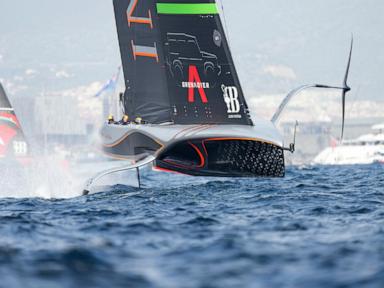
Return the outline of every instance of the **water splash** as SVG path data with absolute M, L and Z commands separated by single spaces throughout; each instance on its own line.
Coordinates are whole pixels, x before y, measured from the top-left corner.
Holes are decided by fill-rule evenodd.
M 53 154 L 49 156 L 34 158 L 30 164 L 24 165 L 14 161 L 2 161 L 0 164 L 1 177 L 0 182 L 0 198 L 29 198 L 58 199 L 66 199 L 81 196 L 86 182 L 89 178 L 104 170 L 110 169 L 113 167 L 119 167 L 126 164 L 126 162 L 120 161 L 108 161 L 104 160 L 81 163 L 67 161 Z M 138 187 L 137 175 L 135 171 L 118 172 L 116 174 L 105 177 L 96 183 L 93 192 L 99 191 L 101 186 L 109 186 L 119 184 L 129 186 Z
M 46 199 L 59 198 L 69 198 L 79 196 L 81 190 L 75 188 L 80 185 L 80 179 L 76 179 L 73 173 L 69 170 L 64 161 L 58 159 L 55 157 L 52 156 L 48 157 L 42 157 L 38 159 L 34 159 L 29 165 L 22 165 L 15 162 L 6 161 L 9 163 L 1 163 L 3 170 L 0 182 L 1 189 L 0 193 L 0 197 L 5 198 L 28 198 L 37 197 Z

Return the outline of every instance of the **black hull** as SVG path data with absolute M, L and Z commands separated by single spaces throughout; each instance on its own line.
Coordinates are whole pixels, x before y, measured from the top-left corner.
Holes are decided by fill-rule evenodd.
M 114 158 L 139 161 L 149 156 L 154 156 L 154 169 L 170 172 L 175 172 L 195 176 L 236 177 L 285 177 L 285 169 L 283 145 L 271 137 L 268 139 L 261 128 L 246 126 L 195 125 L 191 126 L 175 125 L 164 126 L 152 125 L 136 125 L 132 124 L 127 126 L 113 125 L 106 125 L 102 132 L 104 152 Z
M 225 139 L 202 139 L 178 143 L 170 147 L 161 153 L 155 161 L 155 168 L 162 171 L 173 172 L 194 176 L 229 177 L 285 177 L 284 152 L 281 147 L 272 144 L 246 139 Z

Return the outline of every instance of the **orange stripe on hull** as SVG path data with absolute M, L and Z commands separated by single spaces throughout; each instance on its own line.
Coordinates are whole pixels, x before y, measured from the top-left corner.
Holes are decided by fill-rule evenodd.
M 153 166 L 153 170 L 161 172 L 172 173 L 186 176 L 190 176 L 189 175 L 179 172 L 164 168 L 156 167 L 158 166 Z
M 203 168 L 205 165 L 205 159 L 203 155 L 197 146 L 192 143 L 189 142 L 189 143 L 194 149 L 198 154 L 200 158 L 200 165 L 197 166 L 197 168 Z
M 277 144 L 270 141 L 262 140 L 264 139 L 252 138 L 246 138 L 238 137 L 234 137 L 232 138 L 210 138 L 203 140 L 203 142 L 216 141 L 234 141 L 238 140 L 247 141 L 261 142 L 263 143 L 275 145 L 280 147 L 280 145 L 277 145 Z

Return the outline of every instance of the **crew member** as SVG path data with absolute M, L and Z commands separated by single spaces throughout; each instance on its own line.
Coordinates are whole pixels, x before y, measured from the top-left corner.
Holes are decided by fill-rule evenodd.
M 143 121 L 141 117 L 136 117 L 135 122 L 137 124 L 143 124 Z
M 110 114 L 108 117 L 108 124 L 115 124 L 114 116 Z
M 130 123 L 129 120 L 129 116 L 128 115 L 124 115 L 122 119 L 119 123 L 119 124 L 124 125 L 128 125 Z

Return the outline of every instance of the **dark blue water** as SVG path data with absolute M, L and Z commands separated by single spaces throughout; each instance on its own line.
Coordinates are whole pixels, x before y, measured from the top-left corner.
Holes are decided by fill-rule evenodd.
M 147 188 L 141 190 L 125 187 L 117 187 L 100 194 L 66 200 L 14 199 L 0 199 L 0 287 L 231 287 L 384 287 L 384 165 L 354 167 L 329 167 L 289 168 L 286 179 L 209 180 L 146 172 L 144 179 Z

